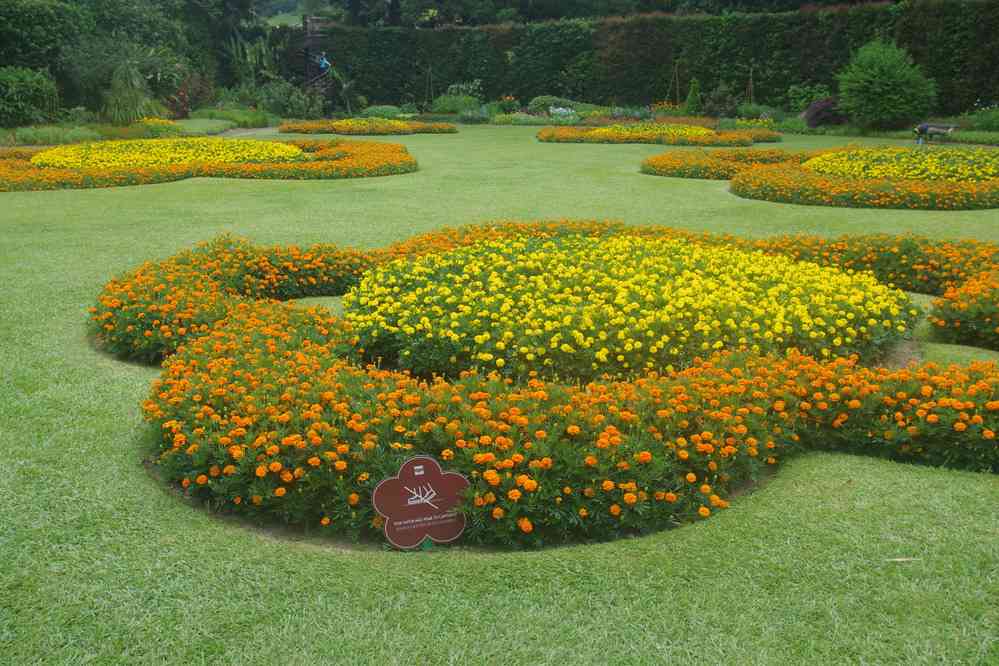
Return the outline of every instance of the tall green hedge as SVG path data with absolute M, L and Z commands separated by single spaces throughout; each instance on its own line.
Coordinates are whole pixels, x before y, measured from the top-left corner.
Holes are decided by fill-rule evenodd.
M 999 100 L 999 71 L 992 55 L 999 52 L 999 3 L 994 0 L 916 0 L 910 3 L 861 5 L 820 11 L 684 16 L 657 14 L 595 20 L 576 19 L 547 23 L 430 30 L 336 26 L 329 28 L 316 45 L 358 80 L 358 91 L 374 102 L 389 103 L 425 100 L 429 81 L 437 94 L 451 82 L 480 78 L 489 97 L 512 94 L 523 100 L 545 93 L 603 103 L 640 104 L 663 98 L 674 63 L 678 63 L 683 89 L 695 77 L 708 92 L 723 81 L 738 91 L 745 89 L 752 67 L 757 100 L 777 102 L 791 84 L 835 84 L 834 74 L 849 61 L 851 52 L 875 37 L 898 41 L 939 85 L 939 113 L 966 111 L 977 98 Z M 301 55 L 288 62 L 289 71 L 300 67 Z M 305 42 L 300 31 L 292 34 L 296 44 Z

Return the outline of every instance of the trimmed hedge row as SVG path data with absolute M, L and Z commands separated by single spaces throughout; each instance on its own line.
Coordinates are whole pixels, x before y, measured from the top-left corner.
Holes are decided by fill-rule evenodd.
M 940 113 L 956 113 L 970 108 L 977 98 L 999 93 L 999 68 L 994 67 L 993 54 L 999 51 L 999 4 L 988 0 L 920 0 L 903 4 L 875 4 L 807 12 L 681 16 L 655 14 L 597 20 L 574 19 L 541 24 L 431 29 L 329 27 L 315 48 L 326 51 L 359 82 L 359 91 L 375 102 L 394 102 L 425 98 L 431 68 L 433 82 L 439 86 L 462 80 L 482 79 L 484 92 L 492 99 L 508 93 L 525 100 L 540 95 L 555 95 L 610 104 L 645 104 L 663 98 L 674 63 L 679 63 L 683 86 L 696 77 L 705 91 L 725 82 L 738 91 L 745 88 L 752 65 L 757 98 L 777 102 L 793 84 L 834 84 L 834 74 L 848 62 L 851 52 L 877 35 L 895 39 L 939 85 Z M 303 66 L 297 45 L 284 53 L 287 72 L 299 73 Z M 293 30 L 292 44 L 300 45 L 305 37 Z

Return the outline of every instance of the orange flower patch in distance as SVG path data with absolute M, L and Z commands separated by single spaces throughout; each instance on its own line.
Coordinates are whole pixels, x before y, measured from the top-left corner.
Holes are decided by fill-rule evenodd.
M 340 120 L 289 121 L 280 125 L 279 131 L 283 133 L 361 135 L 393 135 L 455 133 L 459 130 L 452 124 L 377 118 L 352 118 Z
M 402 145 L 373 142 L 341 141 L 294 141 L 290 142 L 271 142 L 283 147 L 293 147 L 300 150 L 300 156 L 282 157 L 281 161 L 199 161 L 170 164 L 167 151 L 163 151 L 164 159 L 152 166 L 130 166 L 125 158 L 110 162 L 103 168 L 54 166 L 61 163 L 74 164 L 74 156 L 57 155 L 51 160 L 46 158 L 46 152 L 11 149 L 0 152 L 0 192 L 38 190 L 97 188 L 170 182 L 195 177 L 253 178 L 260 179 L 329 179 L 380 176 L 408 173 L 418 170 L 417 162 Z M 163 139 L 145 141 L 154 145 L 165 142 L 194 140 Z M 97 145 L 105 147 L 134 142 L 105 142 Z M 226 139 L 210 139 L 224 146 Z
M 433 455 L 472 482 L 461 509 L 469 520 L 465 541 L 520 547 L 615 538 L 715 516 L 729 505 L 732 490 L 800 449 L 821 448 L 966 469 L 999 471 L 999 372 L 993 364 L 943 367 L 931 364 L 903 369 L 864 368 L 856 358 L 815 359 L 793 350 L 773 356 L 731 351 L 705 356 L 681 371 L 655 370 L 629 379 L 568 382 L 529 376 L 520 380 L 454 366 L 445 377 L 426 379 L 358 362 L 364 356 L 351 329 L 321 308 L 303 309 L 277 299 L 344 292 L 367 270 L 393 258 L 414 257 L 509 234 L 672 237 L 703 243 L 724 243 L 899 276 L 930 288 L 967 279 L 968 265 L 994 265 L 999 247 L 969 242 L 932 246 L 927 239 L 869 237 L 872 250 L 850 239 L 795 237 L 752 241 L 657 228 L 563 221 L 532 224 L 513 222 L 443 230 L 374 252 L 358 252 L 330 246 L 261 248 L 227 238 L 140 268 L 109 283 L 91 314 L 101 345 L 114 352 L 148 358 L 167 357 L 142 409 L 158 443 L 163 476 L 193 496 L 236 513 L 322 527 L 332 533 L 377 535 L 380 527 L 370 497 L 379 480 L 396 474 L 402 461 L 417 454 Z

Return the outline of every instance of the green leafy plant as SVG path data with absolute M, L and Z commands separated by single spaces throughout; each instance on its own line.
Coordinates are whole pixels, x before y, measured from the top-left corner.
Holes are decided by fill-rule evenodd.
M 54 81 L 47 73 L 20 67 L 0 67 L 0 127 L 12 127 L 48 121 L 54 116 L 58 107 L 58 92 Z
M 879 40 L 873 40 L 859 49 L 854 55 L 848 66 L 837 75 L 839 86 L 838 108 L 855 123 L 866 128 L 889 129 L 902 127 L 908 123 L 925 118 L 932 110 L 936 101 L 936 84 L 915 65 L 906 51 L 892 43 Z
M 795 84 L 788 87 L 784 95 L 783 101 L 787 109 L 793 112 L 798 113 L 802 112 L 812 103 L 818 100 L 830 97 L 832 93 L 828 86 L 821 84 Z

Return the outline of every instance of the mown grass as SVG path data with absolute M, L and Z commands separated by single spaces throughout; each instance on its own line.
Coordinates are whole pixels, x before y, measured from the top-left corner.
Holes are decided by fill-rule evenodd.
M 637 173 L 641 159 L 662 149 L 651 146 L 549 145 L 533 141 L 534 128 L 462 128 L 459 135 L 401 137 L 422 164 L 419 173 L 382 179 L 320 182 L 205 180 L 120 189 L 3 194 L 0 216 L 0 510 L 0 663 L 635 663 L 639 664 L 900 663 L 994 663 L 999 660 L 999 481 L 993 476 L 902 465 L 845 455 L 806 454 L 785 465 L 773 479 L 709 521 L 640 539 L 527 553 L 501 553 L 454 548 L 408 555 L 223 520 L 182 501 L 145 471 L 148 437 L 137 408 L 157 370 L 109 358 L 92 347 L 85 334 L 85 312 L 108 277 L 226 231 L 267 243 L 333 242 L 371 248 L 439 227 L 500 218 L 591 217 L 763 236 L 781 233 L 912 233 L 999 241 L 999 215 L 994 211 L 936 213 L 800 207 L 737 199 L 721 183 L 647 177 Z M 799 149 L 842 142 L 828 137 L 791 137 L 785 145 Z

